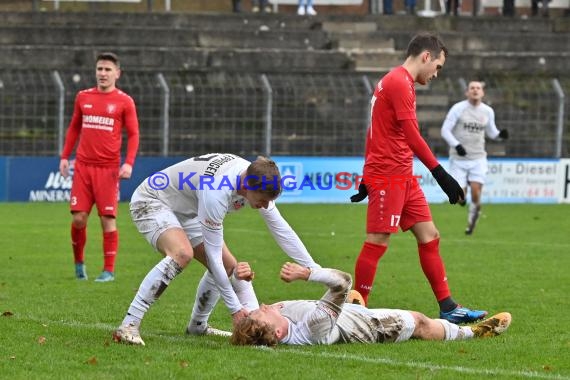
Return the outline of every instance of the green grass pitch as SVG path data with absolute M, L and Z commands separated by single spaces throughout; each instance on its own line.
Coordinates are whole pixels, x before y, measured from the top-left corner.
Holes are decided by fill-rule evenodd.
M 275 349 L 234 347 L 221 337 L 187 337 L 184 331 L 192 307 L 197 282 L 205 269 L 195 261 L 170 286 L 143 321 L 142 331 L 147 347 L 134 347 L 112 343 L 111 334 L 121 321 L 142 279 L 160 258 L 137 232 L 129 217 L 127 205 L 122 203 L 119 218 L 120 243 L 115 282 L 100 284 L 93 281 L 102 267 L 101 236 L 98 219 L 94 213 L 89 223 L 86 259 L 89 282 L 75 281 L 69 237 L 70 218 L 66 204 L 0 204 L 0 379 L 298 379 L 570 379 L 570 226 L 568 205 L 484 205 L 482 220 L 472 237 L 463 234 L 467 210 L 458 206 L 434 205 L 431 209 L 442 236 L 441 249 L 454 298 L 467 306 L 487 309 L 491 313 L 510 310 L 514 321 L 506 334 L 497 338 L 456 342 L 411 341 L 400 344 L 303 347 L 281 346 Z M 301 237 L 316 260 L 324 266 L 340 268 L 351 273 L 364 237 L 365 205 L 281 205 L 279 209 Z M 305 282 L 286 284 L 278 279 L 279 269 L 287 257 L 279 250 L 256 211 L 248 209 L 227 217 L 225 225 L 226 242 L 238 259 L 250 262 L 256 272 L 254 284 L 260 302 L 269 303 L 284 299 L 318 299 L 325 290 L 322 286 Z M 370 303 L 370 307 L 386 307 L 418 310 L 432 317 L 437 315 L 437 305 L 419 265 L 415 241 L 409 232 L 393 235 L 390 248 L 380 263 Z M 217 328 L 231 329 L 231 320 L 225 306 L 220 302 L 210 321 Z

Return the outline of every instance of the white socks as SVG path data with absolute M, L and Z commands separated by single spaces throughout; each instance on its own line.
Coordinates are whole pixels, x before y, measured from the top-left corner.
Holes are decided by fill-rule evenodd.
M 471 225 L 474 223 L 472 222 L 478 218 L 478 214 L 480 211 L 480 206 L 479 206 L 472 203 L 469 205 L 468 220 L 468 224 Z
M 128 314 L 123 321 L 123 325 L 131 324 L 138 326 L 151 305 L 156 301 L 167 287 L 172 279 L 184 270 L 171 258 L 167 256 L 160 261 L 155 267 L 151 269 L 147 275 L 143 280 L 128 310 Z
M 474 334 L 470 326 L 460 326 L 443 319 L 436 319 L 436 321 L 440 322 L 443 326 L 445 333 L 444 340 L 461 340 L 473 338 Z
M 187 332 L 196 334 L 203 333 L 207 327 L 207 321 L 220 297 L 218 289 L 213 277 L 208 270 L 206 271 L 199 283 L 191 317 L 187 328 Z M 256 310 L 260 307 L 252 285 L 251 281 L 237 280 L 233 274 L 229 278 L 235 292 L 243 307 L 250 311 Z
M 207 322 L 209 317 L 220 297 L 220 292 L 219 292 L 213 277 L 207 269 L 198 285 L 194 304 L 191 317 L 187 327 L 187 332 L 193 334 L 201 334 L 207 329 Z

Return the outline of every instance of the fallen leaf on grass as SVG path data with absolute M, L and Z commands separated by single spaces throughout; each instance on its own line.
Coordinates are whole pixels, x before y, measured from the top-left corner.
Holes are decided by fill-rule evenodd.
M 87 364 L 96 365 L 97 363 L 97 358 L 94 356 L 90 358 L 86 361 Z

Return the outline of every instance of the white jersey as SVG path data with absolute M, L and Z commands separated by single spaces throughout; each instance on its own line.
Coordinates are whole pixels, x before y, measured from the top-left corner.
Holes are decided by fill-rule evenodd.
M 244 186 L 238 182 L 239 175 L 249 167 L 250 162 L 238 156 L 231 154 L 214 153 L 185 160 L 154 174 L 141 183 L 133 195 L 132 202 L 147 198 L 158 199 L 172 210 L 176 215 L 186 219 L 191 219 L 199 217 L 202 224 L 215 228 L 221 228 L 223 219 L 228 212 L 236 211 L 248 204 L 247 200 L 236 193 L 238 185 Z
M 443 137 L 450 147 L 449 152 L 450 157 L 459 160 L 470 160 L 486 158 L 485 143 L 485 134 L 492 139 L 496 139 L 500 133 L 495 124 L 495 117 L 493 109 L 485 103 L 481 103 L 474 107 L 468 100 L 464 100 L 455 104 L 449 111 L 443 124 L 441 132 Z M 467 154 L 464 156 L 458 156 L 455 147 L 460 144 L 463 146 Z
M 413 318 L 409 312 L 400 310 L 376 309 L 369 309 L 363 306 L 345 303 L 346 297 L 351 285 L 351 279 L 348 274 L 334 269 L 323 268 L 312 271 L 309 281 L 325 283 L 329 288 L 325 295 L 319 300 L 284 301 L 280 313 L 289 320 L 288 333 L 280 342 L 284 344 L 297 345 L 310 345 L 361 342 L 359 343 L 379 343 L 400 341 L 409 339 L 414 329 Z
M 223 220 L 228 213 L 238 211 L 248 204 L 247 199 L 236 192 L 245 186 L 240 181 L 240 175 L 247 170 L 250 162 L 236 155 L 224 153 L 212 153 L 183 161 L 150 176 L 136 189 L 131 199 L 131 204 L 148 201 L 157 201 L 172 212 L 184 227 L 191 223 L 200 223 L 205 249 L 208 260 L 208 267 L 214 278 L 224 301 L 232 314 L 243 308 L 232 288 L 222 262 L 223 232 Z M 273 200 L 266 209 L 261 208 L 259 211 L 276 241 L 286 254 L 302 266 L 318 268 L 318 267 L 297 235 L 280 214 Z

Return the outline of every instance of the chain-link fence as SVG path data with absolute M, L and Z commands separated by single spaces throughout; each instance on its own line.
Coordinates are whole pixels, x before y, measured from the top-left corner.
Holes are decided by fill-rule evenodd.
M 218 151 L 228 151 L 247 156 L 260 154 L 322 156 L 362 156 L 364 151 L 364 138 L 369 116 L 369 103 L 372 90 L 381 74 L 340 73 L 336 74 L 267 74 L 216 72 L 123 72 L 118 85 L 136 100 L 141 139 L 140 156 L 186 156 Z M 58 156 L 71 115 L 76 92 L 94 85 L 94 72 L 59 71 L 0 70 L 0 155 Z M 565 126 L 570 120 L 567 110 L 570 103 L 570 78 L 494 76 L 485 78 L 486 102 L 494 108 L 498 127 L 510 129 L 511 137 L 507 142 L 488 142 L 490 155 L 520 157 L 546 157 L 569 156 L 570 133 Z M 445 78 L 441 77 L 426 86 L 417 86 L 417 113 L 422 133 L 437 155 L 447 156 L 447 147 L 439 134 L 441 125 L 450 106 L 464 98 L 464 87 L 468 78 Z
M 58 91 L 51 72 L 11 70 L 0 72 L 0 155 L 54 155 L 57 151 L 58 131 L 57 127 L 58 97 Z

